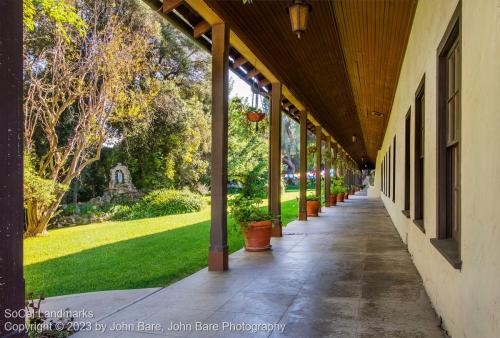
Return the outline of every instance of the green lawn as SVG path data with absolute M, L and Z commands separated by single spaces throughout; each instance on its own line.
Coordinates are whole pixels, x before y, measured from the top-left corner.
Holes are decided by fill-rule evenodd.
M 43 293 L 47 296 L 52 296 L 93 291 L 153 287 L 164 286 L 193 273 L 206 266 L 207 258 L 210 221 L 210 209 L 206 208 L 200 212 L 138 220 L 92 224 L 49 231 L 46 237 L 29 238 L 24 241 L 24 258 L 26 286 L 26 292 Z M 285 225 L 297 217 L 298 207 L 297 192 L 287 192 L 282 195 L 282 220 Z M 239 250 L 243 245 L 241 235 L 234 231 L 229 231 L 228 238 L 230 253 Z M 228 229 L 232 229 L 232 220 L 229 221 Z

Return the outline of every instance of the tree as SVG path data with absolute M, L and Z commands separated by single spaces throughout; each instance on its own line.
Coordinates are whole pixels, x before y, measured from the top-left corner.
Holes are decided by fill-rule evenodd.
M 136 187 L 142 190 L 150 190 L 160 188 L 188 188 L 195 190 L 200 183 L 209 184 L 208 172 L 210 151 L 210 115 L 211 111 L 210 72 L 210 55 L 199 47 L 168 23 L 158 20 L 159 34 L 151 38 L 153 54 L 150 63 L 157 65 L 155 74 L 160 82 L 159 91 L 154 100 L 143 112 L 145 118 L 139 122 L 135 120 L 126 121 L 116 126 L 122 137 L 113 148 L 111 156 L 114 162 L 126 163 L 130 170 Z
M 269 149 L 268 137 L 269 135 L 269 123 L 267 119 L 259 123 L 259 129 L 255 128 L 255 125 L 246 119 L 246 113 L 249 106 L 247 102 L 239 97 L 234 97 L 229 104 L 228 159 L 228 176 L 229 180 L 243 184 L 246 188 L 253 183 L 258 183 L 262 190 L 267 183 L 267 169 Z M 257 187 L 251 187 L 251 189 L 260 189 Z
M 184 94 L 185 91 L 172 80 L 164 80 L 160 92 L 150 106 L 147 112 L 147 123 L 142 124 L 134 123 L 126 126 L 123 140 L 113 148 L 113 161 L 126 163 L 131 171 L 136 187 L 142 190 L 149 190 L 161 188 L 189 188 L 194 190 L 201 181 L 207 181 L 207 172 L 209 164 L 210 144 L 210 116 L 205 110 L 202 103 L 195 97 Z
M 40 25 L 35 25 L 26 42 L 25 68 L 25 150 L 37 178 L 50 181 L 59 188 L 52 191 L 53 196 L 42 203 L 36 198 L 25 200 L 27 224 L 26 236 L 34 236 L 45 231 L 50 220 L 54 215 L 64 195 L 64 191 L 75 177 L 79 176 L 83 169 L 98 159 L 103 145 L 113 131 L 113 124 L 126 119 L 140 119 L 142 111 L 155 94 L 155 83 L 151 76 L 152 70 L 147 61 L 150 31 L 144 25 L 141 30 L 131 26 L 131 18 L 126 22 L 120 12 L 127 9 L 118 2 L 101 0 L 78 2 L 79 16 L 85 19 L 87 28 L 84 33 L 71 23 L 65 24 L 43 15 L 43 5 L 34 8 L 41 13 Z M 38 34 L 47 38 L 42 45 L 36 38 Z M 32 1 L 41 5 L 47 1 Z

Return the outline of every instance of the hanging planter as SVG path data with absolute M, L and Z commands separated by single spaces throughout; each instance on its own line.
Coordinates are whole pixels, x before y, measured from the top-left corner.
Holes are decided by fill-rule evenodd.
M 252 86 L 252 104 L 248 109 L 247 114 L 246 112 L 247 120 L 251 122 L 256 123 L 256 130 L 258 130 L 258 123 L 265 119 L 266 115 L 259 106 L 259 89 L 257 84 L 254 80 Z
M 247 112 L 247 118 L 250 122 L 254 122 L 257 123 L 261 121 L 265 118 L 266 114 L 262 112 L 259 108 L 254 107 L 250 107 Z

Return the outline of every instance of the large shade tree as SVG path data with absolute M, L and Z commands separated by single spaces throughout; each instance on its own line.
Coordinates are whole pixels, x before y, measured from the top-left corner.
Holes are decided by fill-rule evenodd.
M 131 1 L 82 0 L 75 2 L 75 7 L 56 0 L 34 0 L 26 2 L 25 21 L 26 33 L 24 63 L 25 97 L 24 101 L 25 121 L 25 132 L 26 182 L 25 186 L 26 236 L 33 236 L 44 232 L 55 213 L 70 183 L 86 166 L 99 159 L 101 147 L 114 130 L 113 125 L 127 119 L 140 119 L 143 109 L 154 95 L 156 90 L 154 72 L 149 63 L 151 27 L 146 24 Z M 40 195 L 40 187 L 44 187 L 44 194 Z

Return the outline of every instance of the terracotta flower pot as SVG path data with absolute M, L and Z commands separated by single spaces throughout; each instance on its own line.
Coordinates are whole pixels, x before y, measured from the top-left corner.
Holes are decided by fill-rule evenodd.
M 347 193 L 346 191 L 344 194 L 344 200 L 348 199 L 349 195 L 348 191 Z
M 331 206 L 335 206 L 337 201 L 337 195 L 335 194 L 331 194 L 330 197 L 330 204 Z
M 339 193 L 337 196 L 337 202 L 344 202 L 344 193 Z
M 247 113 L 247 119 L 252 122 L 258 122 L 262 121 L 265 117 L 265 113 L 258 111 L 250 111 L 248 112 Z
M 243 228 L 243 236 L 245 244 L 245 249 L 248 251 L 265 251 L 271 248 L 270 242 L 272 227 L 272 221 L 262 221 L 258 222 L 253 222 L 249 224 L 247 228 Z
M 312 217 L 318 217 L 318 215 L 320 207 L 320 201 L 307 201 L 307 216 Z

